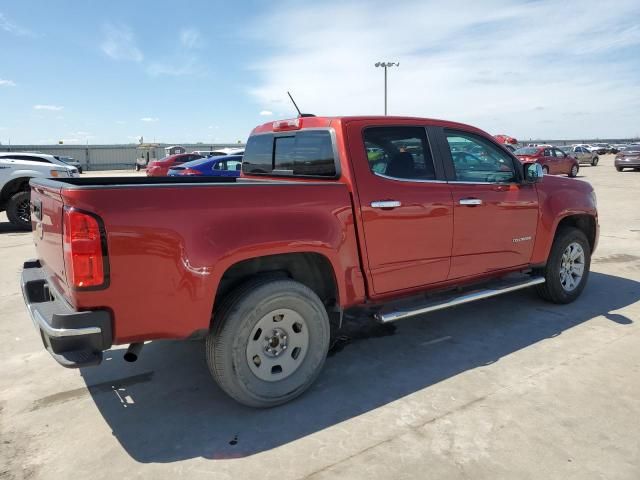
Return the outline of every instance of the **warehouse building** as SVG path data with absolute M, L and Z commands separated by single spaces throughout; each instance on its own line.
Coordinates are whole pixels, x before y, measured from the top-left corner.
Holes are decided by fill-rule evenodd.
M 148 156 L 150 160 L 160 159 L 167 155 L 168 148 L 177 147 L 170 144 L 126 144 L 124 145 L 0 145 L 0 152 L 36 152 L 60 156 L 71 157 L 81 162 L 83 170 L 97 170 L 134 169 L 137 158 L 142 155 Z M 215 150 L 230 147 L 243 147 L 244 144 L 233 143 L 221 144 L 211 144 L 197 143 L 180 145 L 187 152 L 209 150 Z

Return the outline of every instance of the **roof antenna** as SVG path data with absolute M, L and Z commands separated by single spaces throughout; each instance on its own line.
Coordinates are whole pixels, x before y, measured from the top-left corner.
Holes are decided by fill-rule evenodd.
M 298 116 L 299 118 L 304 117 L 315 117 L 315 115 L 311 114 L 306 114 L 301 112 L 292 96 L 288 90 L 287 93 L 293 104 L 298 113 Z

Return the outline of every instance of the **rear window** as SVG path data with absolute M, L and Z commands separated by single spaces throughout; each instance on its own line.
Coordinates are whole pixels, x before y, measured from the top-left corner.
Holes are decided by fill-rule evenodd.
M 256 135 L 249 138 L 245 150 L 243 161 L 243 172 L 250 174 L 267 174 L 335 178 L 337 174 L 331 136 L 329 131 L 323 130 L 307 130 L 280 135 L 268 134 Z

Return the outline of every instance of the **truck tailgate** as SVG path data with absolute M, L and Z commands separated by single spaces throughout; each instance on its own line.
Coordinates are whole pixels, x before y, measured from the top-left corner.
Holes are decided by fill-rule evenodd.
M 61 193 L 61 186 L 45 186 L 38 184 L 32 185 L 31 198 L 31 218 L 33 226 L 33 236 L 38 259 L 45 271 L 50 284 L 66 297 L 69 298 L 65 272 L 62 238 L 63 230 L 63 201 Z

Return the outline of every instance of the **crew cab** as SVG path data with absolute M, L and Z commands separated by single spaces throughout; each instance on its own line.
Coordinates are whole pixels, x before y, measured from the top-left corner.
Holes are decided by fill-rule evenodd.
M 541 164 L 520 161 L 483 131 L 460 123 L 409 117 L 303 117 L 264 124 L 254 129 L 246 144 L 241 177 L 83 178 L 32 181 L 32 219 L 37 258 L 25 262 L 21 280 L 25 302 L 46 349 L 66 368 L 100 364 L 104 351 L 117 344 L 129 344 L 124 360 L 136 360 L 146 340 L 206 338 L 207 363 L 214 378 L 225 392 L 243 404 L 255 407 L 277 406 L 302 394 L 319 375 L 332 340 L 340 331 L 344 313 L 369 315 L 372 322 L 391 322 L 533 286 L 544 300 L 565 304 L 577 299 L 585 286 L 599 231 L 595 194 L 590 184 L 579 180 L 544 175 Z
M 69 165 L 55 156 L 40 153 L 22 152 L 0 152 L 0 212 L 5 211 L 11 224 L 20 229 L 31 229 L 31 223 L 29 205 L 30 193 L 29 182 L 31 178 L 68 177 L 75 177 L 79 175 L 78 169 Z

